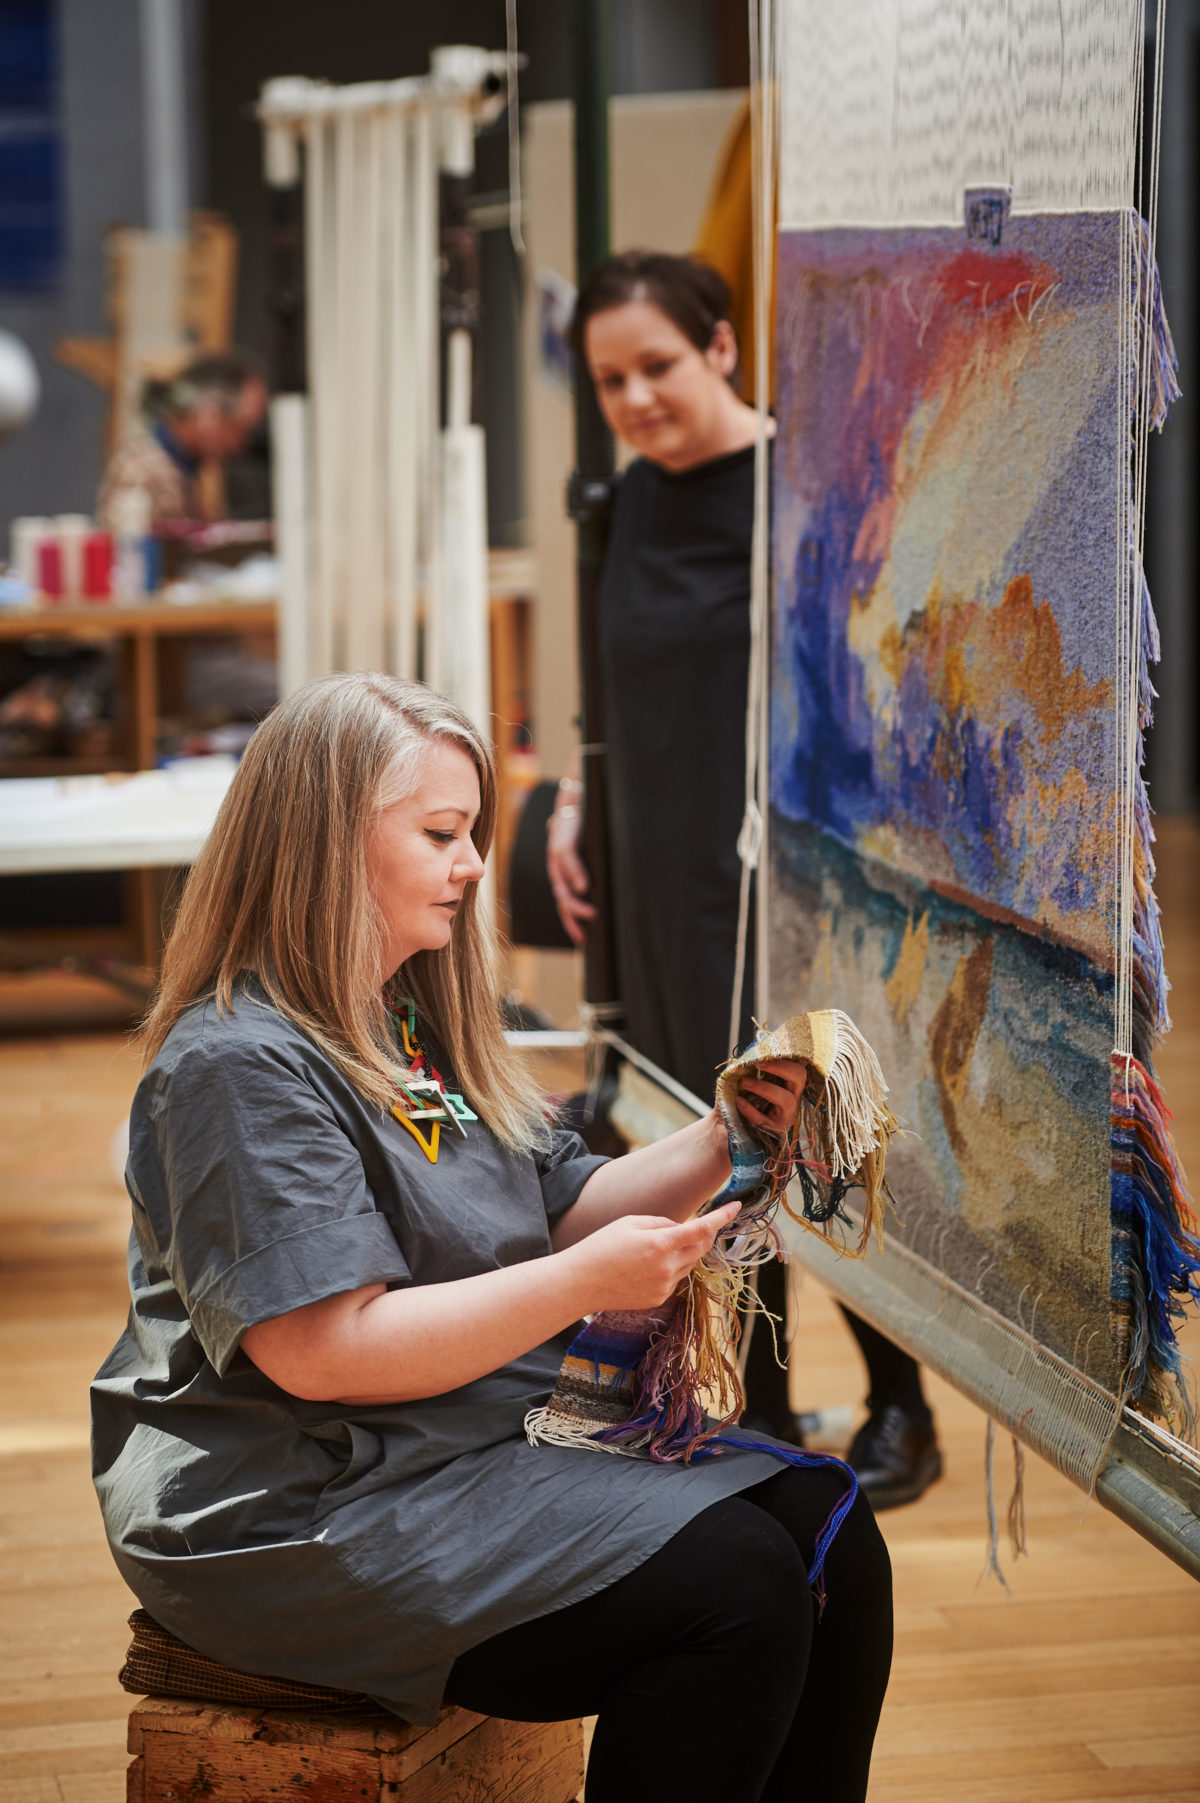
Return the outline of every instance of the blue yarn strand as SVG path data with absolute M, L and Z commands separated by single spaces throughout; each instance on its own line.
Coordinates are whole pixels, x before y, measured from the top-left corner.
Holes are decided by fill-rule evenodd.
M 814 1453 L 765 1441 L 736 1429 L 726 1429 L 715 1437 L 710 1446 L 727 1446 L 740 1450 L 768 1452 L 790 1466 L 798 1468 L 835 1467 L 844 1472 L 848 1480 L 848 1489 L 833 1509 L 816 1542 L 813 1561 L 808 1573 L 809 1584 L 823 1608 L 825 1599 L 823 1573 L 826 1556 L 858 1493 L 859 1487 L 856 1475 L 851 1467 L 833 1455 Z

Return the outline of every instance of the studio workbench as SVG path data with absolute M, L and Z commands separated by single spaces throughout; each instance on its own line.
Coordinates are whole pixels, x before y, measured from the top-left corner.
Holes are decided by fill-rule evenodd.
M 0 786 L 0 877 L 77 870 L 124 870 L 126 927 L 114 938 L 109 932 L 22 932 L 18 961 L 70 953 L 84 958 L 115 954 L 153 968 L 160 948 L 163 895 L 171 870 L 191 863 L 224 791 L 217 772 L 224 760 L 196 760 L 210 768 L 168 779 L 157 771 L 162 724 L 179 706 L 181 655 L 187 640 L 238 637 L 262 655 L 274 655 L 279 611 L 275 600 L 174 603 L 153 599 L 140 603 L 88 602 L 0 612 L 0 652 L 25 642 L 49 639 L 115 647 L 117 655 L 116 736 L 105 755 L 0 759 L 0 779 L 116 777 L 155 772 L 153 779 L 99 788 L 92 797 L 69 785 L 46 785 L 56 792 L 42 809 L 27 782 Z M 526 553 L 494 550 L 489 557 L 493 728 L 497 742 L 501 798 L 496 847 L 497 868 L 503 873 L 529 775 L 517 774 L 518 752 L 524 742 L 530 680 L 532 564 Z
M 272 600 L 249 602 L 215 601 L 181 605 L 153 600 L 134 604 L 99 602 L 43 606 L 30 610 L 0 612 L 0 646 L 40 639 L 69 639 L 84 644 L 112 644 L 118 649 L 118 704 L 119 742 L 117 750 L 98 758 L 61 757 L 0 761 L 0 777 L 98 774 L 113 771 L 149 770 L 156 765 L 158 728 L 163 711 L 163 648 L 187 639 L 266 634 L 273 642 L 276 626 L 276 603 Z

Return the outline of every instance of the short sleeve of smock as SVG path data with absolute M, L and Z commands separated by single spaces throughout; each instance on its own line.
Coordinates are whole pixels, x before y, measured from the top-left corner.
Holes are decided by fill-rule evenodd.
M 260 1046 L 193 1047 L 174 1062 L 151 1068 L 139 1090 L 131 1118 L 130 1177 L 169 1275 L 187 1309 L 195 1333 L 214 1368 L 223 1376 L 247 1328 L 310 1303 L 374 1283 L 411 1281 L 409 1269 L 388 1223 L 375 1207 L 359 1152 L 293 1054 L 269 1044 Z
M 589 1153 L 579 1135 L 571 1131 L 555 1130 L 549 1149 L 535 1156 L 549 1225 L 551 1229 L 577 1200 L 582 1188 L 594 1171 L 609 1161 L 606 1157 Z

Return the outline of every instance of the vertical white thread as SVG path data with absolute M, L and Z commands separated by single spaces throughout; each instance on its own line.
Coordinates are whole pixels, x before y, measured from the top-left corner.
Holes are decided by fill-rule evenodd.
M 1118 485 L 1118 551 L 1115 668 L 1115 832 L 1114 1049 L 1128 1053 L 1132 1043 L 1132 969 L 1134 785 L 1136 778 L 1136 719 L 1137 697 L 1133 562 L 1136 540 L 1136 497 L 1137 427 L 1134 415 L 1139 385 L 1136 323 L 1140 309 L 1140 249 L 1131 211 L 1123 218 L 1121 237 L 1121 275 L 1127 291 L 1122 298 L 1118 404 L 1122 426 L 1127 419 L 1130 427 L 1118 433 L 1115 474 Z
M 966 185 L 1011 185 L 1015 211 L 1113 210 L 1130 204 L 1138 140 L 1135 124 L 1141 100 L 1133 79 L 1144 15 L 1143 0 L 877 0 L 833 8 L 823 0 L 778 0 L 795 53 L 781 68 L 780 223 L 784 229 L 837 224 L 959 223 Z
M 774 0 L 750 0 L 749 15 L 752 150 L 753 260 L 755 291 L 754 321 L 757 429 L 755 442 L 754 505 L 749 616 L 750 637 L 745 730 L 745 807 L 737 848 L 742 865 L 729 1041 L 731 1053 L 738 1049 L 745 974 L 751 879 L 760 857 L 765 809 L 763 739 L 767 666 L 765 641 L 768 611 L 770 521 L 768 461 L 770 322 L 773 263 L 777 98 Z
M 1131 696 L 1134 658 L 1131 625 L 1131 562 L 1135 534 L 1131 491 L 1131 431 L 1136 431 L 1130 414 L 1137 390 L 1136 322 L 1140 287 L 1140 257 L 1130 208 L 1122 212 L 1120 240 L 1120 279 L 1124 290 L 1119 301 L 1118 422 L 1114 475 L 1117 487 L 1117 533 L 1114 770 L 1115 820 L 1114 973 L 1114 1045 L 1120 1052 L 1132 1046 L 1132 858 L 1131 717 L 1136 718 L 1136 688 Z M 1135 267 L 1139 272 L 1129 293 Z
M 513 248 L 521 257 L 526 253 L 521 224 L 522 203 L 521 198 L 520 141 L 518 102 L 518 45 L 516 0 L 506 0 L 506 41 L 508 96 L 507 116 L 509 183 L 509 233 Z
M 1130 439 L 1122 437 L 1118 473 L 1121 502 L 1121 545 L 1124 555 L 1118 602 L 1116 662 L 1117 684 L 1117 895 L 1114 956 L 1115 970 L 1114 1051 L 1124 1058 L 1127 1088 L 1133 1047 L 1135 884 L 1141 730 L 1139 703 L 1142 655 L 1142 597 L 1148 443 L 1155 403 L 1155 345 L 1154 330 L 1157 221 L 1166 0 L 1159 0 L 1156 19 L 1149 153 L 1143 151 L 1145 132 L 1138 132 L 1135 185 L 1122 234 L 1123 277 L 1128 284 L 1122 315 L 1123 353 L 1119 404 L 1131 418 Z M 1145 5 L 1134 8 L 1137 33 L 1134 60 L 1136 97 L 1144 93 Z M 1130 109 L 1135 121 L 1142 117 L 1139 106 Z M 1144 224 L 1132 210 L 1135 202 Z

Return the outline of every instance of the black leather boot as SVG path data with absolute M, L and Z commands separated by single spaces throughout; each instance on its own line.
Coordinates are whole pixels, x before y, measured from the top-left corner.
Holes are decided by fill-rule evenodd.
M 855 1436 L 845 1456 L 875 1512 L 914 1502 L 942 1473 L 942 1459 L 931 1415 L 913 1415 L 894 1402 L 872 1411 Z

